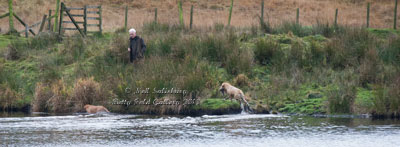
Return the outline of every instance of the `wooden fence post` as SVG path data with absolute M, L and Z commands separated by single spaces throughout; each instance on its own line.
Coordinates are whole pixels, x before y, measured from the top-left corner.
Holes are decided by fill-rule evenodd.
M 25 27 L 25 37 L 28 38 L 29 33 L 28 32 L 29 28 L 27 24 Z
M 51 31 L 51 21 L 52 17 L 51 16 L 52 10 L 49 10 L 49 14 L 48 17 L 49 15 L 48 24 L 48 30 Z M 57 18 L 56 17 L 56 19 L 57 19 Z
M 41 33 L 44 27 L 44 25 L 46 21 L 47 15 L 44 15 L 42 19 L 42 20 L 39 31 L 38 32 L 39 35 L 40 31 Z
M 87 5 L 84 5 L 84 12 L 83 21 L 84 21 L 83 25 L 84 29 L 84 34 L 87 35 Z
M 192 29 L 193 21 L 193 5 L 191 5 L 190 18 L 190 29 Z
M 183 12 L 182 4 L 182 0 L 179 0 L 178 4 L 179 16 L 180 23 L 181 27 L 184 27 Z
M 56 21 L 58 19 L 57 16 L 58 16 L 57 13 L 61 14 L 60 15 L 59 14 L 60 18 L 59 17 L 60 21 L 58 29 L 58 34 L 61 35 L 62 29 L 63 15 L 64 17 L 63 12 L 64 10 L 63 5 L 65 4 L 61 3 L 61 8 L 59 12 L 56 11 L 55 17 Z M 56 27 L 56 23 L 55 21 L 55 25 Z M 54 30 L 56 30 L 55 28 Z
M 396 29 L 397 29 L 397 10 L 398 0 L 395 0 L 395 4 L 394 13 L 394 23 L 393 28 Z
M 128 14 L 128 6 L 126 6 L 125 9 L 125 18 L 124 29 L 126 32 L 127 28 Z
M 13 13 L 13 9 L 12 4 L 13 6 L 13 1 L 11 0 L 9 0 L 9 4 L 8 2 L 9 8 L 9 31 L 12 32 L 15 30 L 14 27 L 13 19 L 14 15 Z
M 58 20 L 58 16 L 61 16 L 62 18 L 62 14 L 58 13 L 63 11 L 60 11 L 60 0 L 57 0 L 56 4 L 55 17 L 55 22 L 53 27 L 53 31 L 56 32 L 57 30 Z
M 228 25 L 229 26 L 230 26 L 232 13 L 233 7 L 233 2 L 235 1 L 231 0 L 231 3 L 229 11 Z
M 369 28 L 370 12 L 370 3 L 368 3 L 367 6 L 367 22 L 366 27 Z
M 157 8 L 155 8 L 155 11 L 154 22 L 157 23 Z
M 260 26 L 262 26 L 264 22 L 264 0 L 262 0 L 261 6 L 261 10 L 260 21 Z
M 99 9 L 99 24 L 100 34 L 102 34 L 102 7 L 100 4 Z
M 335 15 L 334 26 L 337 27 L 337 23 L 338 15 L 338 8 L 336 8 Z
M 299 22 L 299 8 L 297 8 L 296 17 L 296 23 L 298 26 Z

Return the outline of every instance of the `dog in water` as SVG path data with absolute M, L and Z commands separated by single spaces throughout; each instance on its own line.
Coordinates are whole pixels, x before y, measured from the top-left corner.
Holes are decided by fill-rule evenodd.
M 244 111 L 247 112 L 253 112 L 248 103 L 242 90 L 239 89 L 226 82 L 225 82 L 220 86 L 219 90 L 222 94 L 223 96 L 226 93 L 229 97 L 232 102 L 232 98 L 237 100 L 240 104 L 243 102 L 244 102 Z
M 84 109 L 88 112 L 86 113 L 90 113 L 105 112 L 109 112 L 108 109 L 107 109 L 103 106 L 96 106 L 87 104 L 87 105 L 84 106 Z

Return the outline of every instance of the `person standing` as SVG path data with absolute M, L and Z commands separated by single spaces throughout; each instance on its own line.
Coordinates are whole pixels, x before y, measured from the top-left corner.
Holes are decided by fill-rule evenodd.
M 144 58 L 144 54 L 146 50 L 146 46 L 143 39 L 136 35 L 136 30 L 133 28 L 132 27 L 129 31 L 130 39 L 129 37 L 130 42 L 128 50 L 130 54 L 130 61 L 131 63 L 136 62 Z

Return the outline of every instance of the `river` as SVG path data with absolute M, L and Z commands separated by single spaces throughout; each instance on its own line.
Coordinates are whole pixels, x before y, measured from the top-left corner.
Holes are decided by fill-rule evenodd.
M 206 115 L 197 117 L 181 116 L 157 116 L 137 115 L 103 114 L 88 115 L 84 114 L 73 114 L 60 116 L 24 114 L 0 114 L 0 146 L 115 146 L 157 146 L 161 147 L 172 146 L 205 146 L 209 147 L 218 146 L 240 147 L 247 146 L 278 147 L 295 146 L 320 147 L 324 146 L 331 147 L 347 146 L 352 147 L 400 147 L 400 120 L 387 119 L 383 120 L 374 120 L 370 118 L 338 117 L 327 117 L 293 116 L 265 114 L 255 114 L 217 115 L 213 116 Z

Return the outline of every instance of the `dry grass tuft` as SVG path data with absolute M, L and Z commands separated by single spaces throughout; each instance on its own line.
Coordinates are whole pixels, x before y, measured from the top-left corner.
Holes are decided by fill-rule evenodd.
M 83 79 L 78 79 L 73 88 L 71 96 L 70 103 L 73 104 L 72 109 L 72 111 L 82 111 L 85 104 L 99 104 L 104 103 L 104 97 L 101 92 L 101 86 L 98 82 L 94 81 L 93 77 L 89 78 Z

